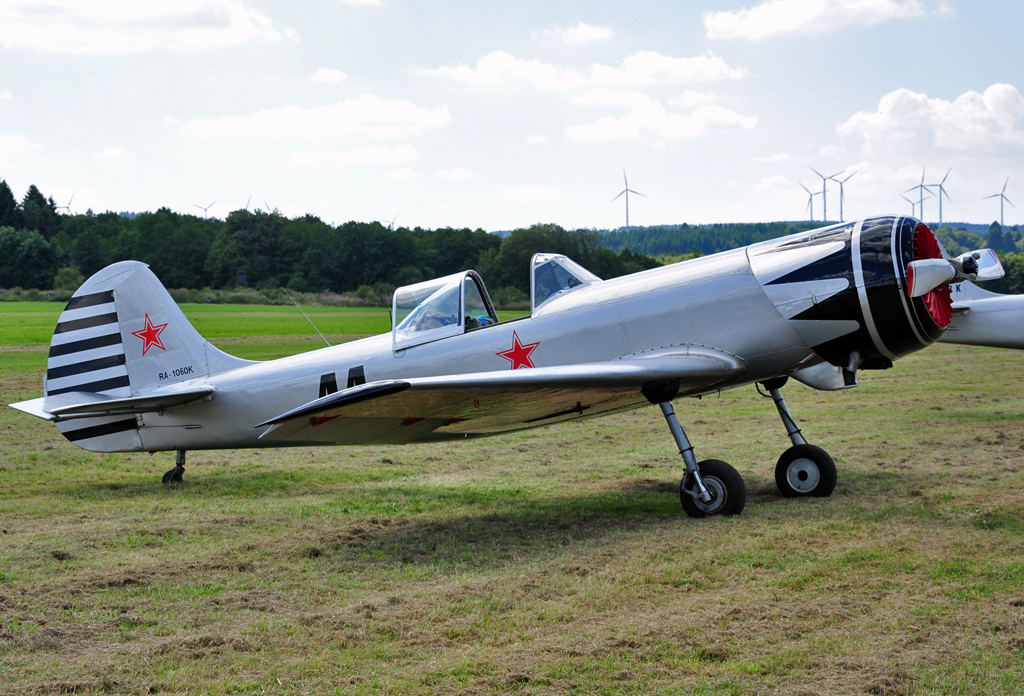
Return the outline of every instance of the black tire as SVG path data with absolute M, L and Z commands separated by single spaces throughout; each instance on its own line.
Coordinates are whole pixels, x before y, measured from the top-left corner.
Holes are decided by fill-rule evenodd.
M 173 469 L 165 472 L 162 479 L 162 483 L 165 484 L 183 483 L 183 479 L 184 467 L 177 466 Z
M 742 476 L 729 464 L 721 460 L 710 459 L 698 462 L 698 468 L 705 486 L 714 498 L 710 503 L 706 504 L 690 495 L 686 490 L 692 490 L 694 482 L 689 474 L 681 481 L 680 496 L 683 509 L 690 518 L 704 518 L 715 515 L 739 515 L 744 508 L 746 501 L 746 488 Z
M 779 459 L 774 472 L 777 486 L 782 495 L 787 498 L 806 497 L 827 497 L 831 495 L 837 482 L 837 469 L 830 455 L 823 449 L 813 445 L 804 444 L 793 446 L 784 452 Z

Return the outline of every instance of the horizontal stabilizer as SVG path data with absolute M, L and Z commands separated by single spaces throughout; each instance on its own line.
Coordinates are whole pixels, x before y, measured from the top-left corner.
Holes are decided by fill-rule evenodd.
M 215 391 L 211 386 L 196 389 L 178 390 L 124 398 L 114 398 L 101 394 L 86 392 L 71 392 L 10 404 L 14 408 L 43 419 L 57 422 L 74 419 L 156 412 L 211 398 Z
M 733 355 L 705 347 L 692 346 L 600 363 L 475 373 L 372 382 L 329 395 L 256 425 L 268 428 L 261 438 L 360 444 L 398 443 L 430 438 L 491 434 L 632 407 L 645 400 L 640 391 L 644 384 L 679 380 L 681 394 L 705 390 L 748 369 L 745 362 Z

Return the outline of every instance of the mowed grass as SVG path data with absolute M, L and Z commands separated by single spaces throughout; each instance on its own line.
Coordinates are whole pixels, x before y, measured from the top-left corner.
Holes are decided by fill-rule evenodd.
M 772 480 L 774 463 L 788 443 L 771 403 L 748 388 L 675 405 L 700 457 L 726 458 L 746 477 L 750 499 L 742 516 L 698 521 L 684 517 L 676 493 L 682 464 L 656 408 L 471 442 L 437 445 L 190 453 L 185 485 L 164 487 L 158 477 L 173 465 L 173 455 L 99 455 L 82 451 L 63 439 L 52 426 L 5 407 L 0 418 L 0 693 L 391 693 L 1024 694 L 1024 357 L 1022 353 L 942 345 L 905 359 L 889 372 L 862 373 L 858 389 L 824 394 L 793 383 L 783 391 L 807 438 L 833 453 L 841 482 L 830 499 L 781 499 Z M 227 351 L 269 356 L 304 348 L 303 333 L 252 338 L 262 310 L 272 325 L 280 308 L 243 308 L 255 314 L 232 335 L 230 309 L 201 329 Z M 6 342 L 0 349 L 0 402 L 39 396 L 46 348 Z M 338 337 L 365 333 L 341 321 L 331 329 Z
M 181 308 L 194 327 L 205 337 L 211 340 L 230 337 L 289 336 L 313 336 L 322 347 L 323 341 L 316 334 L 309 322 L 294 306 L 183 304 Z M 45 345 L 49 343 L 59 316 L 65 304 L 53 302 L 0 302 L 0 345 Z M 357 308 L 310 306 L 302 308 L 321 332 L 329 336 L 347 334 L 369 335 L 389 332 L 392 326 L 388 308 Z

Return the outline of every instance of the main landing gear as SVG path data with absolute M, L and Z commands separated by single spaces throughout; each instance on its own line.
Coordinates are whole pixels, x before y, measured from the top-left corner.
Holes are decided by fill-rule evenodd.
M 183 483 L 183 478 L 186 450 L 176 450 L 176 466 L 172 469 L 168 471 L 162 476 L 162 484 Z
M 714 515 L 736 515 L 741 513 L 746 503 L 746 488 L 743 479 L 735 469 L 724 461 L 713 459 L 697 462 L 691 445 L 678 421 L 670 401 L 678 392 L 678 383 L 667 383 L 643 388 L 644 395 L 650 401 L 659 405 L 684 461 L 686 473 L 680 484 L 680 497 L 682 506 L 687 515 L 694 518 L 703 518 Z
M 780 456 L 775 469 L 776 486 L 784 497 L 829 497 L 834 490 L 837 480 L 837 471 L 834 461 L 824 449 L 807 443 L 793 419 L 781 394 L 781 389 L 787 381 L 787 376 L 762 382 L 773 400 L 793 445 Z

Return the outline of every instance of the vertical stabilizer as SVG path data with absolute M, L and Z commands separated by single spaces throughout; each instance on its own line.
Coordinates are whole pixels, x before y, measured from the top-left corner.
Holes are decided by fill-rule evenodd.
M 62 395 L 73 400 L 75 394 L 100 395 L 110 398 L 124 398 L 142 395 L 155 388 L 204 377 L 246 365 L 249 361 L 234 358 L 213 347 L 195 330 L 156 277 L 145 264 L 133 260 L 111 265 L 92 276 L 76 291 L 61 315 L 51 341 L 45 384 L 45 397 Z M 142 448 L 136 416 L 111 416 L 58 422 L 58 427 L 67 438 L 86 449 L 101 451 L 130 451 Z

